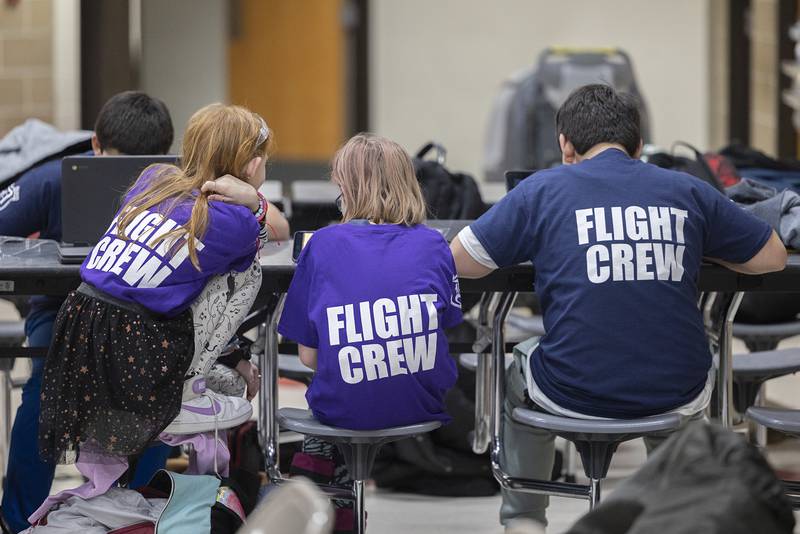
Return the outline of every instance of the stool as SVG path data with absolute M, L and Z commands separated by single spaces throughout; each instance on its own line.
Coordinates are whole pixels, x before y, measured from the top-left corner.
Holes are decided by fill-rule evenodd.
M 770 379 L 775 378 L 800 371 L 800 349 L 796 348 L 784 349 L 737 354 L 733 356 L 734 406 L 739 413 L 743 413 L 749 408 L 754 405 L 763 383 Z
M 511 416 L 514 421 L 531 427 L 545 429 L 573 443 L 581 457 L 585 473 L 590 482 L 586 492 L 590 503 L 590 509 L 595 507 L 600 499 L 600 483 L 607 475 L 611 460 L 620 443 L 648 435 L 677 429 L 681 426 L 683 419 L 679 414 L 671 413 L 636 419 L 624 420 L 589 420 L 564 417 L 523 408 L 515 408 Z M 576 484 L 535 481 L 526 481 L 525 485 L 539 493 L 558 493 L 558 488 L 571 488 L 580 489 L 586 486 Z M 572 492 L 571 496 L 585 496 Z
M 566 441 L 564 445 L 563 456 L 563 469 L 560 474 L 566 482 L 575 482 L 575 465 L 576 461 L 575 452 L 572 442 Z M 477 371 L 478 355 L 474 353 L 465 353 L 459 355 L 459 364 L 465 368 L 474 372 Z M 506 370 L 513 362 L 513 355 L 506 354 L 505 361 Z
M 767 428 L 779 431 L 792 436 L 800 438 L 800 410 L 779 409 L 760 407 L 752 407 L 747 410 L 746 415 L 747 418 Z M 800 482 L 783 480 L 787 497 L 788 497 L 794 509 L 800 509 Z
M 353 491 L 355 503 L 356 533 L 365 533 L 364 481 L 369 478 L 377 452 L 384 444 L 435 430 L 441 426 L 441 422 L 434 421 L 405 426 L 365 431 L 344 429 L 325 425 L 316 420 L 310 410 L 290 408 L 280 408 L 278 412 L 278 421 L 281 427 L 301 434 L 319 437 L 336 444 L 342 454 L 353 481 Z
M 734 322 L 733 327 L 733 336 L 742 340 L 750 352 L 766 351 L 770 351 L 775 349 L 781 340 L 800 334 L 800 321 L 793 321 L 793 322 L 769 324 L 751 324 Z

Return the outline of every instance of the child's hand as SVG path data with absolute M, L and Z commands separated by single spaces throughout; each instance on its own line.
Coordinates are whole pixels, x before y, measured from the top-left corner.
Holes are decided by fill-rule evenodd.
M 209 193 L 208 200 L 220 201 L 244 206 L 255 212 L 259 209 L 260 201 L 256 189 L 249 184 L 231 175 L 225 175 L 212 181 L 207 181 L 202 185 L 201 190 L 204 193 Z
M 248 360 L 241 360 L 236 366 L 235 370 L 243 377 L 247 385 L 247 397 L 248 401 L 252 400 L 256 395 L 260 388 L 260 381 L 261 375 L 257 366 Z

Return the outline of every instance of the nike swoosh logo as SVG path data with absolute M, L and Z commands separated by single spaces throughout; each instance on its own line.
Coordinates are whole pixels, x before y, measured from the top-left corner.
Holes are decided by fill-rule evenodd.
M 221 405 L 216 401 L 212 401 L 212 406 L 207 408 L 194 407 L 190 405 L 182 404 L 182 410 L 184 410 L 202 415 L 206 415 L 211 416 L 221 413 Z

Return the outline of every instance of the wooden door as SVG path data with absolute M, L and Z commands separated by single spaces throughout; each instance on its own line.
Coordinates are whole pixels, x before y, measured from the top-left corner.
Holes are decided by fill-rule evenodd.
M 346 35 L 342 22 L 342 0 L 234 0 L 231 5 L 231 35 L 229 45 L 229 96 L 232 103 L 244 105 L 262 115 L 275 133 L 277 145 L 276 158 L 282 160 L 327 161 L 343 141 L 346 133 L 345 66 Z

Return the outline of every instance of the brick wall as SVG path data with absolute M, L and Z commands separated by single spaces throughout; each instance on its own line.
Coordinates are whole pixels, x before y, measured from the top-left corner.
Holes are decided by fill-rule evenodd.
M 52 2 L 57 0 L 20 0 L 13 6 L 5 0 L 0 0 L 0 136 L 4 135 L 13 127 L 31 116 L 51 122 L 53 114 L 52 73 Z

